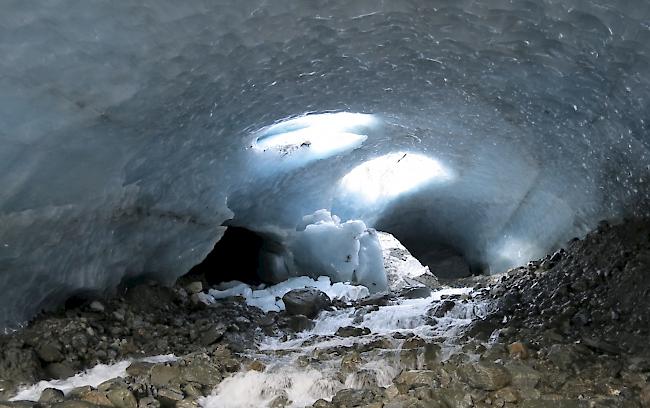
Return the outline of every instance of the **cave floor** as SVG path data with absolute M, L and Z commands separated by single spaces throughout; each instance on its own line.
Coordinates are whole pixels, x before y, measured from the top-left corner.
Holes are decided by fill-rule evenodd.
M 412 288 L 353 301 L 336 300 L 314 319 L 281 311 L 265 313 L 237 297 L 222 299 L 209 306 L 197 300 L 205 285 L 184 281 L 171 288 L 146 283 L 131 289 L 123 295 L 85 303 L 40 316 L 22 330 L 0 337 L 0 401 L 1 406 L 111 407 L 300 407 L 304 406 L 325 407 L 650 407 L 650 273 L 650 222 L 636 219 L 616 226 L 603 224 L 583 240 L 571 241 L 564 250 L 503 274 L 469 278 L 430 288 Z

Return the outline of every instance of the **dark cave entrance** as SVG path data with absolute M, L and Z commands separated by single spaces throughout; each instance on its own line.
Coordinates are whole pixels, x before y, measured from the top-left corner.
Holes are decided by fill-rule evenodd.
M 236 280 L 253 285 L 263 283 L 259 276 L 261 250 L 264 244 L 264 239 L 256 233 L 248 229 L 234 226 L 229 226 L 223 236 L 215 245 L 213 249 L 203 261 L 191 269 L 187 277 L 203 277 L 209 285 L 216 285 L 224 282 Z

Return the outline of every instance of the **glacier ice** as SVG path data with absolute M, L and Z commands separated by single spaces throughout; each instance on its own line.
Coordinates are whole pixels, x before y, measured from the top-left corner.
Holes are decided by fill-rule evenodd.
M 387 280 L 383 262 L 383 253 L 379 239 L 375 230 L 367 227 L 363 220 L 348 220 L 342 223 L 340 218 L 326 209 L 320 209 L 311 214 L 303 216 L 294 229 L 282 230 L 276 227 L 261 231 L 274 245 L 262 249 L 262 263 L 259 274 L 265 281 L 277 283 L 294 276 L 309 276 L 315 278 L 326 275 L 336 282 L 350 282 L 368 287 L 372 293 L 387 290 Z
M 437 246 L 451 247 L 473 264 L 495 272 L 536 257 L 595 226 L 600 219 L 649 213 L 650 5 L 647 1 L 412 0 L 304 3 L 285 0 L 202 1 L 83 2 L 76 0 L 5 0 L 0 18 L 0 263 L 0 327 L 13 326 L 77 292 L 105 290 L 131 278 L 148 276 L 169 282 L 203 259 L 224 231 L 223 222 L 261 232 L 294 230 L 303 215 L 325 208 L 345 221 L 362 220 L 368 227 L 393 233 L 415 256 Z M 443 183 L 423 183 L 380 202 L 367 202 L 341 189 L 341 180 L 360 165 L 397 152 L 409 152 L 439 163 L 454 176 Z M 372 119 L 372 123 L 336 124 L 332 117 L 315 114 L 347 113 L 343 118 Z M 285 258 L 270 250 L 265 260 L 279 270 Z M 276 139 L 271 151 L 257 148 Z

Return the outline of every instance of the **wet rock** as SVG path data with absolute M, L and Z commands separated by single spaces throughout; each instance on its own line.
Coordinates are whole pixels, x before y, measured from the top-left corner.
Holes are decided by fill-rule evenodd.
M 547 358 L 554 364 L 559 368 L 563 370 L 568 370 L 572 368 L 574 364 L 580 357 L 579 353 L 578 353 L 573 345 L 555 344 L 548 350 Z
M 161 403 L 152 397 L 143 397 L 145 398 L 141 398 L 138 402 L 138 408 L 159 408 Z
M 14 382 L 7 379 L 0 379 L 0 401 L 9 399 L 11 397 L 15 394 L 16 389 L 16 385 Z
M 513 342 L 508 346 L 508 350 L 509 354 L 511 357 L 525 360 L 529 357 L 529 351 L 527 346 L 521 342 Z
M 181 368 L 177 365 L 156 364 L 152 367 L 150 376 L 150 380 L 152 385 L 161 387 L 170 384 L 177 383 L 180 381 L 181 373 Z
M 70 362 L 64 361 L 63 362 L 53 363 L 50 364 L 45 367 L 45 371 L 49 378 L 58 379 L 63 379 L 71 377 L 76 374 L 76 370 Z
M 41 406 L 40 404 L 30 401 L 0 401 L 0 408 L 40 408 Z
M 156 399 L 160 402 L 160 406 L 163 408 L 171 408 L 175 407 L 178 402 L 183 400 L 184 396 L 180 389 L 168 388 L 159 388 L 158 390 Z
M 505 367 L 511 375 L 511 382 L 513 386 L 519 389 L 534 389 L 539 383 L 542 377 L 541 373 L 533 368 L 521 362 L 514 361 L 506 363 Z
M 443 300 L 443 301 L 437 304 L 430 313 L 431 316 L 438 318 L 444 317 L 446 314 L 454 308 L 456 303 L 452 300 Z
M 96 406 L 111 406 L 112 402 L 107 398 L 106 393 L 96 390 L 88 389 L 90 390 L 75 393 L 74 396 L 68 395 L 69 397 L 90 403 Z
M 369 296 L 359 301 L 358 304 L 361 306 L 386 306 L 390 305 L 391 295 L 387 293 L 377 293 Z
M 295 315 L 286 317 L 281 324 L 281 326 L 290 330 L 296 333 L 312 329 L 314 327 L 315 323 L 305 315 Z
M 538 399 L 536 400 L 529 400 L 521 401 L 518 405 L 518 407 L 525 408 L 585 408 L 589 407 L 588 401 L 581 400 L 559 399 Z
M 96 405 L 93 404 L 85 401 L 77 400 L 69 400 L 51 405 L 52 408 L 96 408 Z
M 415 299 L 426 298 L 431 296 L 431 289 L 425 286 L 423 287 L 417 287 L 404 289 L 400 294 L 400 297 L 406 299 Z
M 106 396 L 113 406 L 117 408 L 137 408 L 138 404 L 136 399 L 132 392 L 125 386 L 120 386 L 111 389 L 107 391 Z
M 456 387 L 450 387 L 448 388 L 444 388 L 437 391 L 438 394 L 446 404 L 450 408 L 469 408 L 474 406 L 471 394 L 464 389 Z
M 226 331 L 226 327 L 223 325 L 218 325 L 208 329 L 201 333 L 200 337 L 198 341 L 200 345 L 204 346 L 208 346 L 215 343 L 221 339 L 224 335 Z
M 204 395 L 201 384 L 189 382 L 181 385 L 181 389 L 186 396 L 191 397 L 198 398 L 203 396 Z
M 436 366 L 438 361 L 441 350 L 440 345 L 433 343 L 427 343 L 424 348 L 424 363 L 427 369 L 431 369 Z
M 373 402 L 375 397 L 375 393 L 371 390 L 367 389 L 344 389 L 337 392 L 335 396 L 332 399 L 332 404 L 336 407 L 357 407 Z
M 314 288 L 303 288 L 301 289 L 295 289 L 288 292 L 282 297 L 286 311 L 290 315 L 303 315 L 313 319 L 323 310 L 331 305 L 331 299 L 323 292 Z
M 200 384 L 203 386 L 210 388 L 219 383 L 223 377 L 223 375 L 218 365 L 207 357 L 196 357 L 187 362 L 187 363 L 182 369 L 181 377 L 183 382 L 190 382 Z M 221 362 L 226 370 L 230 372 L 238 370 L 240 365 L 238 361 L 230 358 L 227 358 L 221 361 Z
M 343 337 L 356 337 L 370 334 L 370 329 L 365 327 L 361 328 L 352 326 L 344 326 L 346 327 L 341 327 L 335 332 L 336 336 Z
M 23 348 L 18 345 L 14 346 L 10 345 L 5 346 L 0 344 L 0 358 L 0 379 L 10 380 L 16 383 L 33 383 L 39 380 L 44 376 L 41 368 L 41 364 L 34 350 Z
M 60 343 L 56 341 L 50 341 L 42 344 L 36 349 L 36 353 L 41 360 L 46 363 L 53 363 L 62 361 L 65 357 L 61 351 L 62 347 Z
M 50 404 L 64 401 L 64 394 L 61 390 L 53 388 L 46 388 L 41 394 L 39 401 L 41 403 L 46 403 Z
M 352 351 L 344 356 L 341 360 L 341 368 L 344 373 L 348 373 L 352 372 L 357 371 L 359 367 L 362 362 L 362 359 L 360 355 L 357 351 Z
M 203 290 L 203 286 L 202 282 L 199 281 L 195 281 L 190 283 L 185 286 L 185 289 L 190 295 L 204 291 Z
M 422 367 L 419 366 L 419 351 L 416 349 L 403 349 L 399 351 L 399 363 L 401 368 L 409 370 L 414 370 Z
M 265 368 L 266 370 L 266 365 L 260 361 L 258 360 L 254 360 L 248 366 L 250 370 L 252 370 L 260 372 L 264 372 Z
M 435 384 L 438 376 L 435 371 L 427 370 L 403 370 L 400 374 L 394 381 L 401 394 L 405 393 L 409 390 L 421 386 L 431 386 Z
M 507 403 L 515 403 L 520 400 L 519 394 L 514 388 L 510 387 L 506 387 L 496 391 L 493 395 L 497 399 L 502 400 Z
M 422 401 L 415 397 L 411 396 L 399 395 L 394 399 L 384 404 L 382 408 L 442 408 L 446 408 L 442 406 L 429 405 L 428 402 Z
M 148 375 L 151 370 L 154 366 L 154 364 L 145 362 L 133 362 L 126 370 L 127 374 L 133 377 L 142 377 Z
M 269 408 L 283 408 L 288 405 L 289 405 L 289 399 L 287 395 L 280 395 L 271 400 L 271 401 L 268 405 Z
M 497 390 L 506 386 L 511 383 L 511 374 L 502 366 L 490 362 L 482 361 L 475 363 L 462 365 L 458 369 L 458 374 L 466 383 L 475 388 L 488 391 Z
M 199 407 L 200 405 L 197 399 L 195 398 L 187 398 L 180 401 L 176 401 L 175 408 L 192 408 Z
M 90 303 L 89 308 L 91 311 L 99 313 L 103 313 L 105 310 L 105 306 L 100 302 L 96 300 Z

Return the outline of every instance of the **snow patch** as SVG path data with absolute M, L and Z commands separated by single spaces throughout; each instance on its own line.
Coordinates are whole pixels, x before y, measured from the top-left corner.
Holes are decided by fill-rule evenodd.
M 339 299 L 345 301 L 354 301 L 365 297 L 369 295 L 369 291 L 367 287 L 347 283 L 337 282 L 333 284 L 328 276 L 322 276 L 317 279 L 313 279 L 309 277 L 302 276 L 288 279 L 289 280 L 265 288 L 261 287 L 254 289 L 248 285 L 237 281 L 227 282 L 220 285 L 215 289 L 210 289 L 207 294 L 202 292 L 200 299 L 207 304 L 214 304 L 216 300 L 236 296 L 241 296 L 245 298 L 248 305 L 257 307 L 265 312 L 274 311 L 280 311 L 286 309 L 281 297 L 288 292 L 294 289 L 309 288 L 315 288 L 320 290 L 327 294 L 331 299 Z

